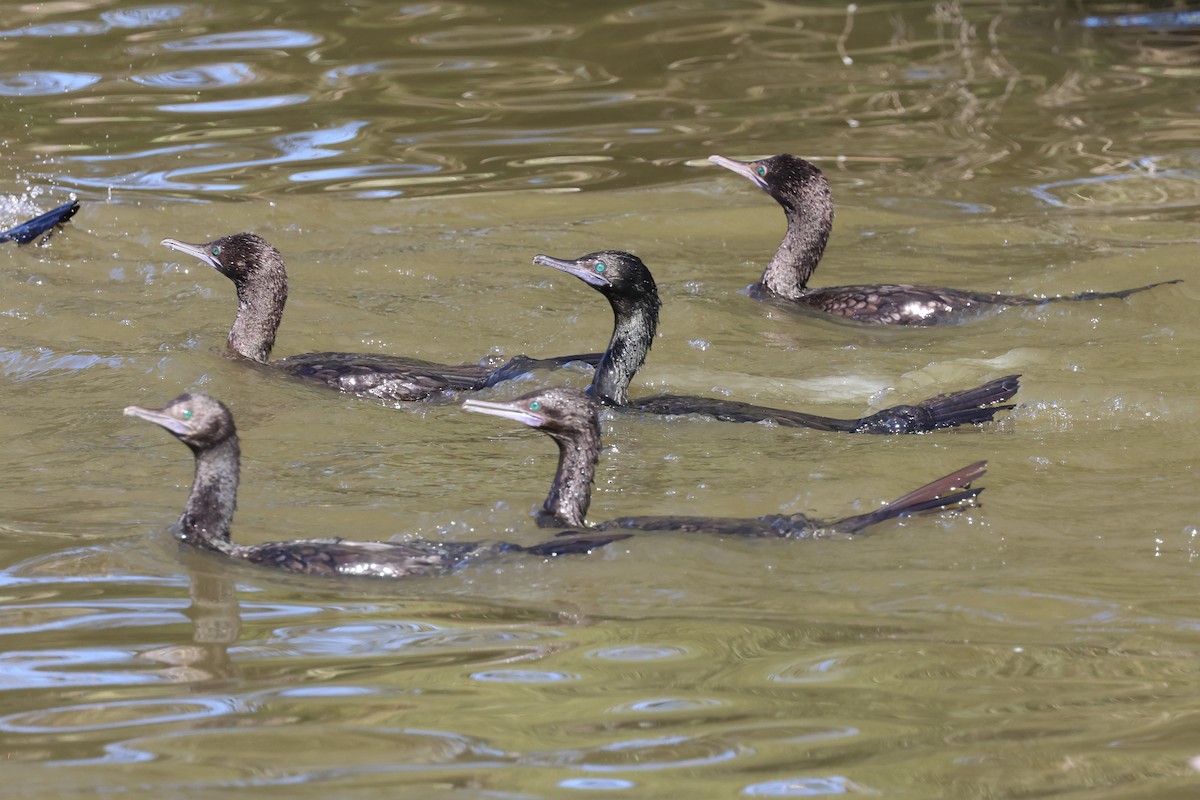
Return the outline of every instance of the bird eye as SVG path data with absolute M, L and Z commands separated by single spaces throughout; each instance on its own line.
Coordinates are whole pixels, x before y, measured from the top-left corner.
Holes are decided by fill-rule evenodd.
M 759 165 L 756 170 L 758 176 L 763 177 L 767 174 L 767 169 L 764 165 Z
M 218 245 L 214 245 L 211 250 L 212 255 L 216 256 L 220 255 L 221 251 L 221 247 Z
M 541 407 L 541 403 L 537 401 L 531 401 L 529 404 L 529 409 L 532 411 L 538 411 Z
M 189 408 L 184 410 L 180 415 L 183 421 L 187 421 L 191 419 L 193 415 L 193 410 Z
M 594 266 L 595 272 L 600 273 L 604 273 L 607 268 L 605 263 L 601 261 L 597 261 Z

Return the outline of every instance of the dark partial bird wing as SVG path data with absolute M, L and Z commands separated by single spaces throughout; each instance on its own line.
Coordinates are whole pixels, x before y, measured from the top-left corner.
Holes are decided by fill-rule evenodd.
M 675 415 L 694 414 L 709 416 L 721 421 L 750 423 L 761 422 L 773 422 L 784 427 L 799 427 L 829 431 L 854 432 L 859 420 L 843 420 L 802 412 L 767 407 L 716 398 L 674 395 L 658 395 L 650 397 L 630 399 L 628 406 L 642 412 L 663 415 Z
M 937 479 L 873 511 L 830 522 L 814 520 L 801 513 L 790 515 L 769 515 L 751 519 L 674 516 L 621 517 L 603 522 L 592 529 L 597 531 L 628 530 L 656 532 L 705 533 L 754 537 L 801 539 L 858 534 L 868 527 L 890 519 L 937 511 L 964 504 L 971 504 L 983 489 L 971 489 L 971 483 L 986 473 L 986 462 L 980 461 Z M 563 531 L 559 536 L 573 535 L 576 531 Z
M 822 529 L 833 533 L 856 534 L 870 526 L 889 519 L 943 510 L 961 504 L 972 504 L 983 489 L 972 489 L 971 484 L 986 473 L 986 461 L 979 461 L 948 474 L 910 492 L 878 509 L 864 514 L 848 517 L 821 525 Z
M 858 323 L 915 326 L 928 326 L 959 322 L 978 315 L 1004 300 L 1003 296 L 933 287 L 882 284 L 884 285 L 850 286 L 806 289 L 795 302 L 803 306 L 810 306 Z
M 526 547 L 515 545 L 507 545 L 508 549 L 545 557 L 553 557 L 572 554 L 585 554 L 614 542 L 631 538 L 632 534 L 620 532 L 567 530 L 558 533 L 554 539 L 535 545 Z
M 761 406 L 715 398 L 663 395 L 631 400 L 629 406 L 645 412 L 666 415 L 699 414 L 730 422 L 772 422 L 784 427 L 799 427 L 836 432 L 880 434 L 921 433 L 943 428 L 990 421 L 998 411 L 1014 408 L 1011 404 L 1002 404 L 1015 394 L 1019 387 L 1019 375 L 1009 375 L 968 390 L 935 396 L 916 405 L 903 405 L 892 407 L 860 419 L 840 419 L 802 412 Z
M 629 538 L 630 534 L 590 532 L 552 540 L 528 547 L 504 542 L 435 542 L 424 540 L 401 542 L 367 542 L 351 541 L 335 537 L 263 544 L 240 549 L 240 555 L 250 562 L 294 573 L 321 576 L 396 578 L 434 575 L 447 572 L 477 557 L 513 552 L 548 558 L 561 555 L 584 554 L 615 541 Z
M 649 532 L 707 533 L 716 534 L 762 537 L 779 537 L 784 535 L 777 531 L 774 522 L 778 517 L 746 518 L 729 518 L 682 516 L 638 516 L 617 518 L 599 523 L 594 529 L 599 531 L 630 530 Z
M 498 368 L 477 364 L 446 365 L 413 358 L 381 354 L 329 353 L 311 353 L 272 361 L 271 365 L 297 377 L 329 386 L 343 392 L 390 401 L 419 401 L 444 393 L 479 390 L 537 369 L 553 369 L 572 362 L 597 364 L 604 354 L 583 354 L 537 359 L 525 356 L 518 356 Z
M 517 356 L 493 371 L 487 379 L 487 386 L 493 386 L 503 381 L 513 379 L 532 371 L 542 369 L 556 369 L 571 363 L 584 363 L 594 367 L 598 366 L 605 353 L 588 353 L 540 358 L 535 358 L 524 355 Z
M 28 243 L 51 232 L 55 226 L 62 224 L 74 216 L 80 207 L 78 201 L 72 201 L 14 227 L 0 234 L 0 243 L 12 240 L 22 244 Z
M 885 434 L 930 432 L 937 429 L 991 421 L 997 412 L 1011 409 L 1016 406 L 1003 402 L 1012 398 L 1019 389 L 1019 375 L 1014 374 L 999 378 L 972 389 L 938 395 L 915 405 L 902 405 L 889 408 L 858 420 L 853 432 Z
M 250 562 L 294 573 L 322 576 L 348 576 L 392 578 L 438 574 L 447 571 L 480 552 L 486 552 L 489 548 L 479 543 L 437 543 L 426 541 L 402 542 L 357 542 L 331 537 L 327 538 L 270 543 L 242 548 L 240 555 Z
M 271 365 L 300 378 L 324 384 L 348 393 L 396 401 L 422 400 L 441 393 L 481 389 L 486 385 L 492 371 L 487 367 L 475 364 L 445 365 L 415 359 L 376 354 L 330 353 L 313 353 L 272 361 Z
M 854 286 L 807 289 L 792 302 L 860 323 L 896 325 L 918 327 L 958 323 L 1003 306 L 1038 306 L 1049 303 L 1119 299 L 1157 287 L 1182 282 L 1176 279 L 1117 291 L 1103 292 L 1092 291 L 1073 295 L 1042 297 L 975 292 L 945 288 L 904 285 Z

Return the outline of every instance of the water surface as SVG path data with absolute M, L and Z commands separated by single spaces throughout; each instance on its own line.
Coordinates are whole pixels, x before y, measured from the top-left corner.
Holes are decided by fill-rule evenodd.
M 1193 603 L 1198 541 L 1195 285 L 1200 189 L 1200 32 L 1193 12 L 1147 5 L 718 2 L 417 4 L 117 3 L 14 5 L 0 24 L 0 97 L 10 121 L 0 146 L 0 226 L 79 196 L 84 210 L 47 247 L 0 247 L 0 433 L 7 459 L 0 477 L 0 739 L 11 792 L 41 797 L 73 794 L 490 797 L 1193 797 L 1197 780 L 1200 617 Z M 236 300 L 226 279 L 158 245 L 164 236 L 199 242 L 251 227 L 287 254 L 292 292 L 276 353 L 370 349 L 447 362 L 599 348 L 612 322 L 604 300 L 573 278 L 529 264 L 537 251 L 568 258 L 605 247 L 634 250 L 653 268 L 664 299 L 662 328 L 634 393 L 693 392 L 846 416 L 1021 372 L 1020 406 L 999 425 L 890 440 L 608 413 L 592 516 L 859 512 L 978 458 L 991 463 L 981 510 L 884 526 L 860 541 L 750 542 L 676 536 L 641 537 L 586 557 L 545 563 L 510 557 L 438 578 L 386 584 L 286 578 L 180 551 L 168 534 L 192 478 L 188 452 L 161 431 L 120 416 L 125 404 L 160 405 L 185 389 L 212 392 L 235 409 L 246 458 L 235 535 L 244 542 L 328 535 L 539 539 L 529 519 L 553 473 L 554 448 L 543 436 L 445 404 L 397 410 L 273 379 L 222 355 Z M 780 209 L 751 185 L 704 161 L 711 152 L 743 158 L 789 151 L 817 161 L 832 180 L 839 216 L 817 283 L 910 282 L 1048 295 L 1186 280 L 1128 300 L 1011 310 L 967 326 L 925 331 L 868 330 L 801 317 L 745 296 L 784 229 Z M 493 399 L 589 376 L 574 368 L 490 390 Z

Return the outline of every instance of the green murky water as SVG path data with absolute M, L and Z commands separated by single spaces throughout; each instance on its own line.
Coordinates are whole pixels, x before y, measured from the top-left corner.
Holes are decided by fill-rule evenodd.
M 801 4 L 699 1 L 610 4 L 43 3 L 6 6 L 0 24 L 0 226 L 79 195 L 84 210 L 48 247 L 0 247 L 0 442 L 0 749 L 12 795 L 412 797 L 1193 797 L 1200 778 L 1200 612 L 1197 608 L 1197 211 L 1200 206 L 1200 21 L 1188 7 L 986 3 Z M 408 583 L 353 583 L 286 578 L 179 551 L 169 534 L 192 476 L 188 452 L 160 431 L 120 416 L 128 403 L 159 405 L 187 388 L 221 396 L 236 412 L 245 459 L 235 536 L 246 542 L 318 535 L 538 539 L 529 517 L 553 475 L 554 448 L 543 436 L 445 404 L 400 411 L 271 379 L 221 355 L 236 303 L 227 280 L 157 245 L 167 235 L 197 242 L 251 227 L 286 253 L 293 286 L 276 354 L 339 349 L 406 353 L 437 361 L 598 349 L 612 324 L 605 302 L 577 281 L 529 263 L 537 251 L 570 258 L 602 247 L 634 250 L 654 269 L 664 299 L 663 326 L 634 392 L 695 392 L 845 416 L 1021 372 L 1020 407 L 999 425 L 894 440 L 609 414 L 592 517 L 645 513 L 740 515 L 806 511 L 830 517 L 870 507 L 974 459 L 991 461 L 981 510 L 884 526 L 860 541 L 752 542 L 643 536 L 588 557 L 544 563 L 514 557 Z M 747 183 L 705 162 L 711 152 L 746 157 L 787 151 L 816 160 L 832 179 L 839 217 L 817 284 L 898 281 L 1042 294 L 1114 289 L 1178 277 L 1187 282 L 1123 301 L 1012 310 L 968 326 L 924 331 L 865 330 L 795 316 L 744 295 L 784 229 L 778 206 Z M 589 376 L 571 369 L 490 390 L 493 398 Z

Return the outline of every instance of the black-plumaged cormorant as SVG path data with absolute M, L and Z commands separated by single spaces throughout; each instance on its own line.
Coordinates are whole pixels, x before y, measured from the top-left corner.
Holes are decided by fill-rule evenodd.
M 597 369 L 589 390 L 599 402 L 664 415 L 700 414 L 731 422 L 774 422 L 782 426 L 804 427 L 837 432 L 890 434 L 927 432 L 935 429 L 991 421 L 997 412 L 1014 407 L 1005 403 L 1019 389 L 1019 375 L 1007 375 L 970 390 L 936 396 L 915 405 L 896 406 L 859 419 L 839 419 L 715 398 L 669 395 L 629 399 L 628 386 L 646 358 L 657 328 L 660 300 L 653 277 L 640 258 L 622 251 L 601 251 L 570 261 L 539 255 L 533 261 L 574 275 L 608 298 L 614 313 L 614 329 L 610 343 Z
M 186 544 L 234 558 L 288 572 L 312 575 L 392 578 L 443 573 L 480 557 L 509 552 L 526 553 L 541 557 L 587 552 L 628 535 L 595 534 L 554 540 L 527 547 L 503 542 L 436 542 L 425 540 L 398 542 L 362 542 L 333 537 L 244 545 L 233 543 L 230 536 L 239 479 L 240 449 L 232 414 L 222 402 L 203 394 L 183 394 L 161 409 L 128 406 L 123 414 L 152 422 L 167 430 L 191 449 L 195 458 L 195 473 L 192 487 L 175 535 Z
M 1114 292 L 1087 292 L 1076 295 L 1042 298 L 898 284 L 886 284 L 811 288 L 807 285 L 823 254 L 832 226 L 834 210 L 830 187 L 821 170 L 808 161 L 786 153 L 755 161 L 743 162 L 715 154 L 708 160 L 745 177 L 772 197 L 784 208 L 788 228 L 779 248 L 763 272 L 760 282 L 752 287 L 752 293 L 761 297 L 778 299 L 859 323 L 913 326 L 924 326 L 960 322 L 994 308 L 1005 306 L 1035 306 L 1053 302 L 1125 298 L 1134 293 L 1181 281 L 1171 280 Z
M 43 236 L 48 236 L 56 226 L 62 225 L 77 213 L 80 207 L 78 201 L 71 201 L 14 227 L 0 234 L 0 243 L 12 240 L 25 245 Z
M 585 527 L 595 469 L 601 447 L 597 404 L 588 396 L 574 389 L 554 388 L 528 394 L 506 403 L 469 399 L 463 403 L 463 409 L 510 419 L 542 431 L 554 439 L 560 451 L 557 471 L 550 491 L 539 514 L 539 525 L 545 527 L 562 526 Z M 980 461 L 933 481 L 873 511 L 828 522 L 810 519 L 803 514 L 771 515 L 748 519 L 675 516 L 621 517 L 589 527 L 592 531 L 624 530 L 702 532 L 759 537 L 802 538 L 859 533 L 867 527 L 889 519 L 953 507 L 973 500 L 983 489 L 971 489 L 970 484 L 985 473 L 986 462 Z
M 239 308 L 227 341 L 228 349 L 241 357 L 279 369 L 291 375 L 348 393 L 390 401 L 418 401 L 448 392 L 478 390 L 521 375 L 533 369 L 560 366 L 573 360 L 597 364 L 602 354 L 572 355 L 539 360 L 520 355 L 498 368 L 477 364 L 446 365 L 387 354 L 311 353 L 268 361 L 288 296 L 287 278 L 283 257 L 277 249 L 254 233 L 238 233 L 203 244 L 192 244 L 165 238 L 161 244 L 195 257 L 230 279 L 236 287 Z

